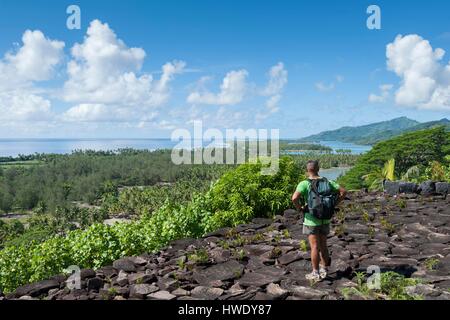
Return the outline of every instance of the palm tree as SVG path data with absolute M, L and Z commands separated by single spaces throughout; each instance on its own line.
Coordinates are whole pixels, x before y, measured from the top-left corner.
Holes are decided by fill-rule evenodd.
M 402 177 L 402 181 L 403 180 L 411 182 L 419 182 L 419 181 L 421 177 L 421 170 L 419 166 L 417 165 L 410 167 Z
M 383 168 L 370 173 L 363 176 L 362 177 L 369 186 L 369 190 L 374 190 L 378 191 L 383 189 L 383 184 L 385 180 L 394 181 L 395 179 L 395 173 L 394 175 L 395 167 L 395 160 L 396 159 L 392 158 L 385 163 Z

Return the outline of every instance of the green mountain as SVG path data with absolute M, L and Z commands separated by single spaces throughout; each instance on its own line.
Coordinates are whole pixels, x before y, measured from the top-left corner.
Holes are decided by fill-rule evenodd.
M 343 142 L 347 142 L 364 145 L 372 145 L 384 140 L 386 140 L 404 133 L 433 128 L 439 126 L 445 126 L 449 132 L 450 130 L 450 120 L 444 118 L 440 120 L 422 123 L 405 117 L 401 117 L 386 121 L 366 125 L 353 127 L 347 126 L 336 130 L 326 131 L 313 135 L 299 139 L 299 142 L 339 141 Z

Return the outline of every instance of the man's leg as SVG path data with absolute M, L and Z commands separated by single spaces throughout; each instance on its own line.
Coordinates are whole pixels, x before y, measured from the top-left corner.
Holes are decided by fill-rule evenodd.
M 329 266 L 329 253 L 327 245 L 327 235 L 323 234 L 319 234 L 321 235 L 318 235 L 319 241 L 320 260 L 320 264 L 325 267 Z
M 320 249 L 319 236 L 318 234 L 312 234 L 308 236 L 308 238 L 311 250 L 311 260 L 313 271 L 318 271 L 319 269 L 319 265 L 320 257 L 319 253 Z

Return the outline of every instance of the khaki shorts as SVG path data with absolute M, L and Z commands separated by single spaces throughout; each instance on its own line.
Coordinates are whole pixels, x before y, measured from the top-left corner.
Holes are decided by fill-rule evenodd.
M 303 225 L 303 234 L 308 235 L 317 235 L 315 234 L 328 235 L 330 232 L 330 224 L 322 224 L 324 225 L 316 226 L 311 226 Z

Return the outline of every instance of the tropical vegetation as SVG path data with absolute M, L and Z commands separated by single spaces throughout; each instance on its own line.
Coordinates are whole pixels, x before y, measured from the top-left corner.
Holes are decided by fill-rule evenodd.
M 0 290 L 8 292 L 23 284 L 42 279 L 60 273 L 69 265 L 77 265 L 83 268 L 98 268 L 122 256 L 133 255 L 157 250 L 172 240 L 187 237 L 198 237 L 218 228 L 237 225 L 248 221 L 255 217 L 268 217 L 280 213 L 290 206 L 290 196 L 300 178 L 299 173 L 300 169 L 290 157 L 284 157 L 279 160 L 279 171 L 274 175 L 261 175 L 263 165 L 259 163 L 241 165 L 234 170 L 227 172 L 204 193 L 194 194 L 191 200 L 184 204 L 175 203 L 169 199 L 159 208 L 152 212 L 145 211 L 138 220 L 128 223 L 117 223 L 112 226 L 99 223 L 95 223 L 83 230 L 79 229 L 70 231 L 63 235 L 55 235 L 41 242 L 35 241 L 7 246 L 0 252 Z
M 440 120 L 421 123 L 406 117 L 400 117 L 388 121 L 384 121 L 361 126 L 350 127 L 348 126 L 334 130 L 326 131 L 300 139 L 300 142 L 338 141 L 343 142 L 353 143 L 361 145 L 373 145 L 379 142 L 390 139 L 401 134 L 434 128 L 440 126 L 444 126 L 448 132 L 450 129 L 450 120 L 444 118 Z
M 436 128 L 408 133 L 402 135 L 376 144 L 370 151 L 362 155 L 357 161 L 354 167 L 338 180 L 338 181 L 349 189 L 358 189 L 379 186 L 380 179 L 389 178 L 383 173 L 383 169 L 389 171 L 393 169 L 392 176 L 418 182 L 430 179 L 437 181 L 449 181 L 450 149 L 450 133 L 443 127 Z

